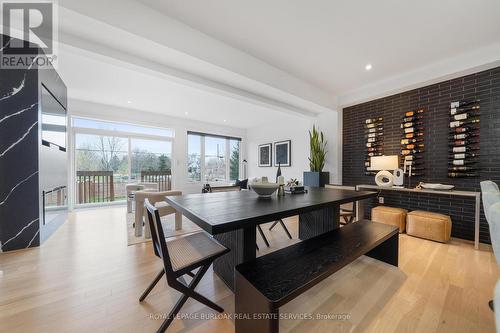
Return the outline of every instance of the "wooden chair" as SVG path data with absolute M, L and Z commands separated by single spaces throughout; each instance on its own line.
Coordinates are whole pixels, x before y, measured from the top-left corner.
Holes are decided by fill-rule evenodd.
M 208 269 L 215 259 L 230 251 L 214 239 L 205 232 L 200 232 L 183 236 L 167 242 L 165 238 L 158 209 L 150 203 L 146 198 L 144 205 L 147 211 L 148 219 L 150 226 L 154 252 L 163 262 L 163 268 L 140 297 L 139 301 L 142 302 L 148 295 L 161 278 L 166 274 L 167 285 L 183 294 L 160 327 L 156 332 L 165 332 L 186 301 L 190 297 L 219 312 L 225 311 L 221 307 L 195 291 L 196 287 Z M 192 279 L 189 284 L 184 280 L 184 275 L 190 275 Z M 196 273 L 192 272 L 197 269 Z

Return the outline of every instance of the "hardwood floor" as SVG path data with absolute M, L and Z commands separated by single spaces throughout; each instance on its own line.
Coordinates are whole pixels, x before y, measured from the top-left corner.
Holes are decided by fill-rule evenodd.
M 125 207 L 79 210 L 40 248 L 0 254 L 0 332 L 153 332 L 160 326 L 163 312 L 168 311 L 181 294 L 165 288 L 165 282 L 159 283 L 143 304 L 138 302 L 139 296 L 161 268 L 161 264 L 153 254 L 150 243 L 127 246 Z M 282 313 L 292 316 L 303 313 L 314 317 L 323 315 L 323 320 L 281 320 L 281 330 L 291 332 L 467 332 L 494 332 L 494 317 L 487 304 L 500 273 L 489 247 L 482 244 L 481 251 L 475 251 L 471 243 L 453 239 L 448 245 L 400 235 L 400 265 L 399 269 L 366 257 L 359 259 L 284 307 Z M 183 315 L 190 315 L 191 319 L 175 319 L 168 332 L 234 332 L 234 324 L 228 317 L 234 310 L 233 295 L 220 279 L 208 272 L 196 290 L 225 307 L 225 314 L 219 315 L 195 301 L 189 300 L 181 311 Z M 262 254 L 290 243 L 278 224 L 271 233 L 263 226 L 272 247 L 268 249 L 257 235 Z M 296 242 L 297 232 L 297 220 L 292 218 L 285 221 Z M 217 315 L 220 319 L 205 320 L 204 317 Z

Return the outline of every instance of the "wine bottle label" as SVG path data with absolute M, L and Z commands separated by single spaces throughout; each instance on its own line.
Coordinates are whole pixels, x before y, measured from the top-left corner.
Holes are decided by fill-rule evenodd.
M 371 133 L 369 134 L 368 135 L 369 138 L 373 138 L 377 135 L 375 133 Z
M 407 133 L 413 133 L 414 132 L 414 128 L 405 128 L 404 132 Z
M 370 133 L 376 132 L 376 129 L 375 128 L 371 128 L 367 131 Z
M 466 113 L 462 113 L 464 114 L 455 115 L 454 118 L 456 120 L 464 120 L 468 118 L 468 114 Z
M 453 150 L 451 150 L 455 153 L 464 152 L 466 152 L 466 147 L 453 147 Z
M 464 159 L 466 158 L 466 154 L 462 154 L 464 153 L 460 154 L 454 154 L 454 159 Z
M 465 163 L 465 161 L 463 160 L 453 160 L 453 165 L 464 165 Z
M 468 136 L 465 134 L 456 134 L 455 136 L 454 134 L 454 139 L 464 139 Z
M 374 138 L 368 138 L 368 142 L 370 142 L 371 143 L 376 141 L 376 139 Z
M 454 122 L 450 122 L 450 128 L 458 127 L 462 124 L 461 123 L 460 121 L 452 121 Z

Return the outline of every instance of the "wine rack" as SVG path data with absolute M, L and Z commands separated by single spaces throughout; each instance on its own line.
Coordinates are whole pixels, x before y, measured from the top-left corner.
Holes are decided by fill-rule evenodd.
M 463 100 L 450 103 L 449 145 L 448 178 L 479 177 L 479 153 L 480 147 L 479 143 L 480 125 L 480 100 Z
M 415 176 L 422 176 L 424 171 L 424 153 L 425 149 L 424 138 L 424 109 L 420 109 L 418 110 L 406 112 L 403 117 L 401 125 L 402 132 L 401 147 L 401 169 L 405 170 L 405 173 L 412 177 Z
M 379 156 L 383 155 L 383 117 L 377 117 L 375 118 L 370 118 L 365 120 L 364 128 L 366 141 L 365 150 L 366 148 L 365 171 L 365 175 L 374 175 L 377 173 L 370 170 L 370 158 L 373 156 Z

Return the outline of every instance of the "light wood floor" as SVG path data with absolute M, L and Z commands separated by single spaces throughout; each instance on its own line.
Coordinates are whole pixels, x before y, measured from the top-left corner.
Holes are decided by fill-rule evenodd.
M 150 243 L 127 246 L 125 207 L 79 211 L 72 214 L 69 222 L 64 225 L 40 248 L 0 254 L 0 332 L 154 332 L 162 320 L 153 317 L 169 311 L 180 294 L 167 289 L 164 282 L 159 284 L 143 304 L 138 302 L 138 297 L 162 266 L 153 254 Z M 311 316 L 331 316 L 321 320 L 289 320 L 281 322 L 282 331 L 299 332 L 494 332 L 494 317 L 487 304 L 500 273 L 489 247 L 483 246 L 481 251 L 475 251 L 471 243 L 455 240 L 446 245 L 401 235 L 400 240 L 400 265 L 399 269 L 366 257 L 361 258 L 284 307 L 281 313 Z M 202 320 L 202 316 L 215 315 L 213 311 L 189 299 L 181 313 L 193 315 L 194 319 L 174 320 L 169 332 L 234 332 L 234 323 L 229 318 Z M 196 289 L 224 307 L 227 315 L 234 311 L 233 297 L 230 291 L 210 270 Z M 272 232 L 266 232 L 273 247 L 288 245 L 288 240 L 278 225 Z M 290 219 L 286 222 L 296 239 L 297 225 L 296 219 Z M 258 236 L 259 246 L 266 252 L 265 246 Z

